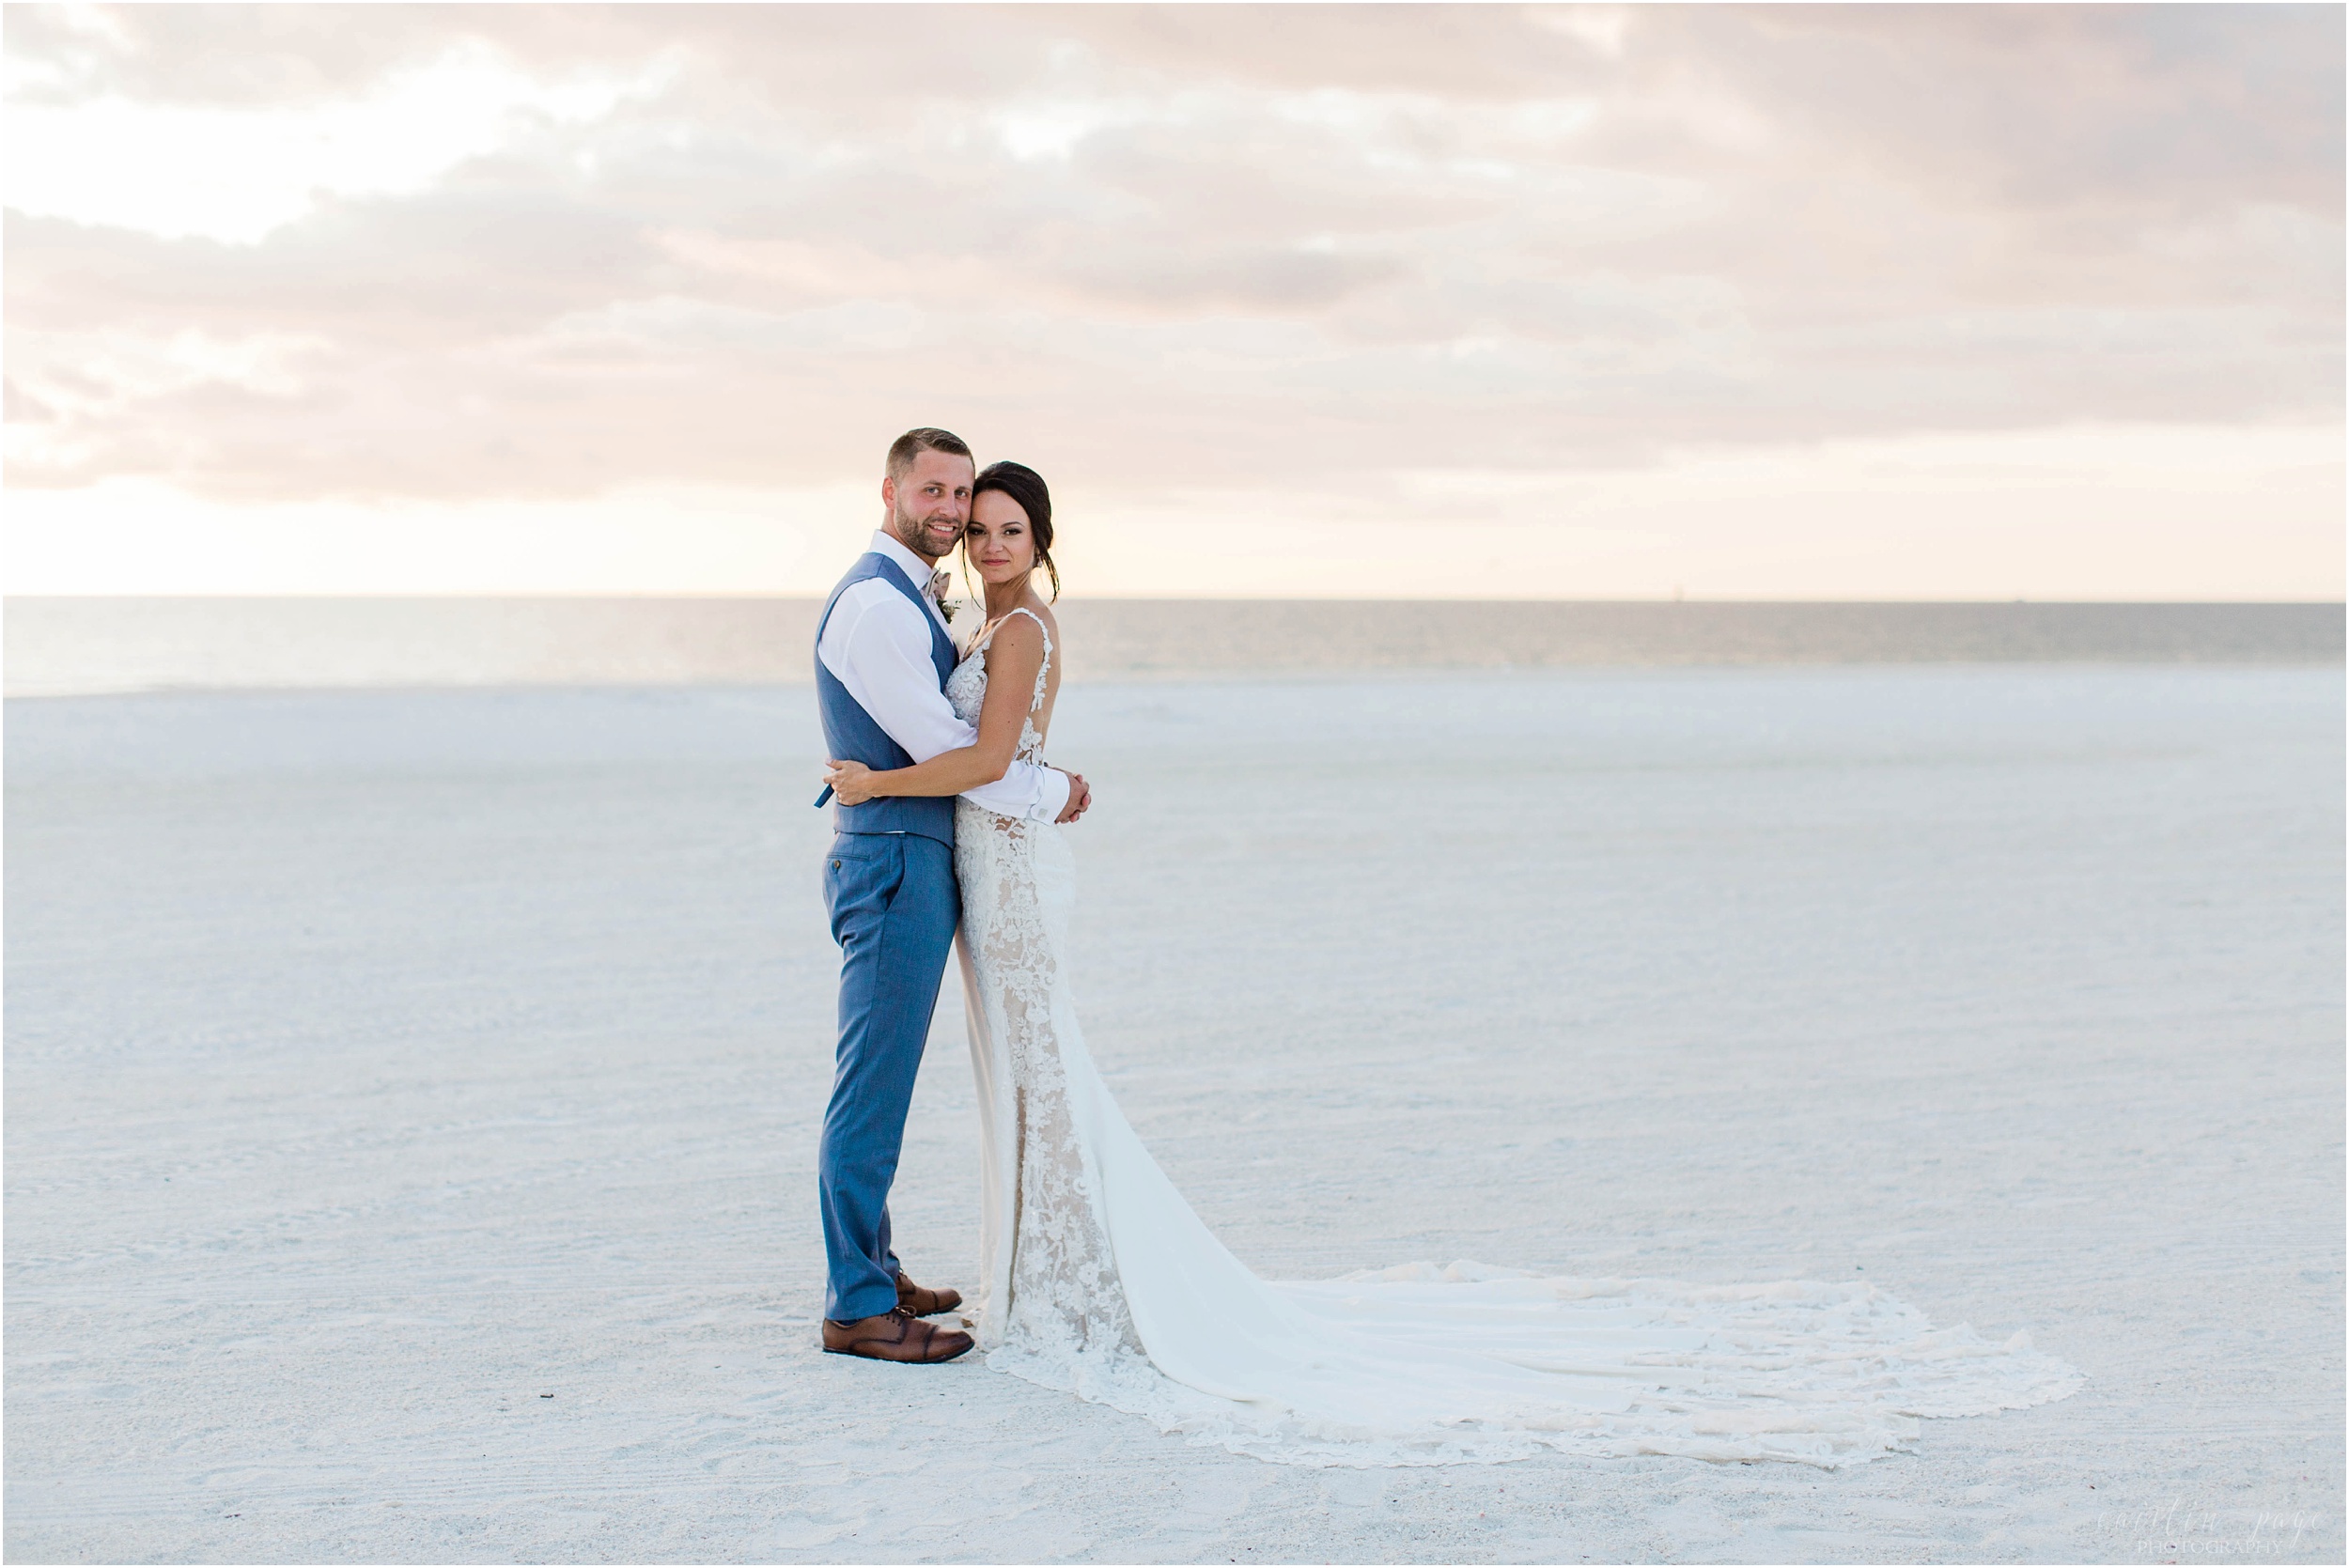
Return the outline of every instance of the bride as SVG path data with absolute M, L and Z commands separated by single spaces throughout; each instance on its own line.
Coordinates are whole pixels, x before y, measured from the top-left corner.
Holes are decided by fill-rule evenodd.
M 1798 1282 L 1706 1288 L 1657 1281 L 1549 1279 L 1471 1265 L 1415 1265 L 1320 1281 L 1266 1282 L 1237 1261 L 1196 1217 L 1122 1116 L 1082 1045 L 1066 965 L 1075 897 L 1074 861 L 1058 827 L 1003 816 L 957 799 L 955 863 L 962 902 L 958 948 L 982 1125 L 982 1289 L 974 1324 L 991 1367 L 1151 1420 L 1163 1430 L 1274 1461 L 1344 1467 L 1507 1461 L 1552 1449 L 1589 1454 L 1662 1453 L 1719 1460 L 1783 1459 L 1831 1467 L 1906 1447 L 1919 1417 L 1968 1415 L 2062 1398 L 2082 1380 L 2019 1334 L 1994 1345 L 1964 1327 L 1936 1331 L 1918 1312 L 1867 1285 Z M 1041 568 L 1058 596 L 1050 497 L 1042 477 L 1020 464 L 998 461 L 976 476 L 964 567 L 984 584 L 985 619 L 944 689 L 957 713 L 978 728 L 976 744 L 904 769 L 877 772 L 845 762 L 825 774 L 844 803 L 882 796 L 952 796 L 1000 776 L 1012 759 L 1039 760 L 1060 684 L 1058 623 L 1033 578 Z

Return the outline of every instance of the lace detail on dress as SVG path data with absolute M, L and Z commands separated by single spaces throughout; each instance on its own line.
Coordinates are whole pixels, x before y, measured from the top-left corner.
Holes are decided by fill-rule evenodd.
M 1101 1213 L 1098 1177 L 1072 1108 L 1066 1048 L 1080 1050 L 1060 957 L 1063 934 L 1049 908 L 1044 880 L 1067 889 L 1066 848 L 1056 825 L 1012 818 L 957 800 L 956 860 L 963 904 L 962 942 L 973 983 L 971 1000 L 1008 1066 L 1006 1141 L 1015 1180 L 1003 1229 L 1010 1250 L 1007 1269 L 997 1260 L 979 1313 L 991 1364 L 1044 1384 L 1099 1398 L 1109 1385 L 1158 1380 L 1135 1332 Z M 946 694 L 959 717 L 976 724 L 987 694 L 985 652 L 1000 621 L 982 631 L 947 682 Z M 1018 752 L 1020 761 L 1041 762 L 1042 740 L 1034 722 L 1044 701 L 1053 651 L 1049 629 Z
M 1788 1461 L 1831 1467 L 1909 1447 L 1921 1418 L 1984 1412 L 2062 1398 L 2081 1386 L 2079 1374 L 2018 1334 L 1988 1342 L 1963 1325 L 1944 1330 L 1875 1287 L 1852 1282 L 1695 1286 L 1662 1281 L 1550 1279 L 1469 1265 L 1407 1267 L 1313 1282 L 1261 1281 L 1215 1239 L 1146 1151 L 1091 1063 L 1077 1019 L 1067 957 L 1075 898 L 1074 862 L 1057 826 L 1013 819 L 957 800 L 956 861 L 962 900 L 960 952 L 982 1133 L 982 1276 L 977 1334 L 993 1368 L 1143 1417 L 1168 1434 L 1279 1463 L 1351 1467 L 1500 1463 L 1548 1452 Z M 987 628 L 944 689 L 957 714 L 975 723 L 985 702 Z M 1037 727 L 1052 652 L 1049 631 L 1019 753 L 1040 761 Z
M 1029 709 L 1023 718 L 1021 734 L 1015 756 L 1018 761 L 1041 763 L 1042 737 L 1034 723 L 1046 695 L 1054 650 L 1050 629 L 1034 612 L 1019 606 L 980 630 L 947 682 L 945 693 L 959 717 L 975 726 L 984 704 L 987 683 L 984 655 L 994 635 L 1016 613 L 1035 621 L 1044 638 L 1045 653 L 1037 672 Z

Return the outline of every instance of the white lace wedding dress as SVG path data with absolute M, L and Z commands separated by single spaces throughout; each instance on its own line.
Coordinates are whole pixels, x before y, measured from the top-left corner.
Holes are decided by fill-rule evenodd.
M 1705 1288 L 1658 1281 L 1548 1279 L 1498 1267 L 1414 1265 L 1322 1281 L 1262 1281 L 1237 1262 L 1200 1221 L 1129 1127 L 1090 1061 L 1074 1014 L 1066 960 L 1075 891 L 1073 860 L 1059 827 L 1011 819 L 957 800 L 956 863 L 964 908 L 958 943 L 983 1135 L 982 1272 L 974 1324 L 990 1367 L 1151 1420 L 1163 1430 L 1275 1462 L 1358 1467 L 1508 1461 L 1546 1451 L 1841 1465 L 1906 1447 L 1920 1417 L 1969 1415 L 2061 1398 L 2080 1386 L 2079 1374 L 2017 1335 L 1992 1344 L 1964 1327 L 1937 1330 L 1916 1311 L 1867 1284 L 1799 1282 Z M 956 711 L 975 724 L 985 697 L 984 631 L 945 687 Z M 1052 650 L 1050 634 L 1018 754 L 1033 761 Z

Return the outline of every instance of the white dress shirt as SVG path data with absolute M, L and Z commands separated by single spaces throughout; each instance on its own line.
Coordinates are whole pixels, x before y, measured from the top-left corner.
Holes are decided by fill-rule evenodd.
M 875 578 L 850 584 L 835 603 L 818 639 L 817 659 L 882 730 L 917 763 L 975 743 L 978 732 L 957 715 L 940 689 L 931 652 L 931 633 L 920 612 L 894 586 Z M 999 815 L 1045 822 L 1055 821 L 1066 805 L 1071 783 L 1062 770 L 1014 760 L 1003 780 L 968 790 L 961 797 Z M 927 587 L 934 567 L 885 531 L 875 533 L 871 549 L 897 564 L 918 589 Z M 943 629 L 944 617 L 925 593 L 929 618 Z

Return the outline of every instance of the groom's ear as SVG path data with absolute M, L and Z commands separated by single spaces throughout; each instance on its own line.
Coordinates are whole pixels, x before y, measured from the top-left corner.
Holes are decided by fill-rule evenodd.
M 894 507 L 895 488 L 894 476 L 885 476 L 881 483 L 880 495 L 885 506 Z

